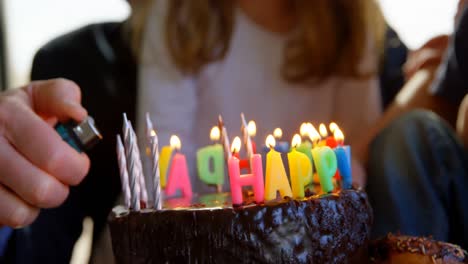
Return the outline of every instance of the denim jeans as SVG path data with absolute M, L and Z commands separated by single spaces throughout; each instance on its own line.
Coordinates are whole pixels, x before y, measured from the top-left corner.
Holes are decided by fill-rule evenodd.
M 427 236 L 431 235 L 436 239 L 457 244 L 466 249 L 468 245 L 468 154 L 452 130 L 442 119 L 430 112 L 418 110 L 403 116 L 395 121 L 377 136 L 370 147 L 368 172 L 367 191 L 374 213 L 373 237 L 382 236 L 389 232 L 421 236 Z

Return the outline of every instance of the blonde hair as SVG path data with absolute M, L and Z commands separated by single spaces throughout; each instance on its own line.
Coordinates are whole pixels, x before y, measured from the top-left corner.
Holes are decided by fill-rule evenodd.
M 285 48 L 282 69 L 282 74 L 285 80 L 292 82 L 301 82 L 314 78 L 320 80 L 328 77 L 333 74 L 346 77 L 365 78 L 374 74 L 378 69 L 363 70 L 360 65 L 368 48 L 372 48 L 376 59 L 380 57 L 383 46 L 385 23 L 381 12 L 376 0 L 294 0 L 294 10 L 297 21 L 296 32 L 289 40 Z M 173 62 L 185 74 L 197 74 L 204 65 L 223 58 L 229 49 L 234 23 L 234 0 L 170 0 L 168 14 L 165 27 L 165 37 Z

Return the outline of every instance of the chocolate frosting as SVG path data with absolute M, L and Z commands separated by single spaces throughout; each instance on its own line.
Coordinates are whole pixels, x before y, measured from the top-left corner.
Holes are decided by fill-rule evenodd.
M 468 263 L 468 253 L 456 245 L 434 240 L 430 238 L 422 237 L 403 236 L 397 235 L 389 234 L 385 237 L 372 242 L 370 249 L 370 254 L 373 262 L 378 262 L 390 258 L 391 254 L 410 253 L 430 257 L 435 264 L 439 259 L 444 263 L 453 261 L 457 261 L 461 263 Z
M 351 262 L 360 263 L 367 258 L 367 248 L 372 220 L 372 212 L 365 193 L 361 191 L 345 190 L 332 194 L 312 196 L 300 201 L 287 198 L 266 204 L 257 205 L 253 204 L 233 208 L 227 200 L 210 198 L 213 204 L 198 203 L 185 206 L 178 204 L 166 205 L 165 209 L 159 211 L 149 210 L 138 212 L 131 212 L 121 207 L 114 208 L 109 220 L 114 253 L 117 263 L 287 263 L 344 263 Z M 201 196 L 199 200 L 207 197 Z

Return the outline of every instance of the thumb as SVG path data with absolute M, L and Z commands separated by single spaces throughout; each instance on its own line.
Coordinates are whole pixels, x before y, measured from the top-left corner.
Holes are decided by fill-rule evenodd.
M 64 79 L 50 79 L 52 80 L 38 81 L 33 82 L 25 88 L 31 100 L 32 107 L 36 113 L 46 118 L 57 118 L 62 121 L 72 119 L 78 122 L 82 121 L 87 117 L 87 112 L 81 105 L 81 91 L 77 84 L 71 81 Z

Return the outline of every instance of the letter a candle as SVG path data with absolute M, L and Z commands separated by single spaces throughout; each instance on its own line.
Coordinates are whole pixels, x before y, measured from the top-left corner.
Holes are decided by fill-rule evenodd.
M 193 194 L 187 167 L 186 156 L 180 153 L 181 145 L 180 139 L 176 136 L 172 136 L 170 140 L 170 145 L 176 152 L 173 158 L 170 166 L 166 189 L 166 194 L 169 196 L 175 195 L 177 189 L 181 189 L 183 197 L 192 197 Z

